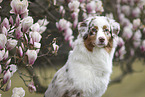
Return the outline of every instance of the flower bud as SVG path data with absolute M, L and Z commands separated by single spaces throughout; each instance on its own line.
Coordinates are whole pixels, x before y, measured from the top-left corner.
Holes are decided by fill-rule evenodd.
M 33 32 L 31 33 L 31 37 L 33 41 L 34 42 L 40 42 L 40 41 L 42 37 L 39 32 Z
M 2 72 L 2 67 L 0 63 L 0 75 Z
M 18 48 L 18 53 L 21 58 L 23 55 L 23 51 L 20 45 Z
M 25 18 L 24 18 L 21 23 L 22 29 L 22 30 L 24 33 L 27 32 L 33 23 L 33 18 L 29 16 Z
M 52 44 L 54 51 L 55 55 L 58 51 L 59 47 L 56 43 L 56 42 Z
M 21 14 L 23 14 L 26 10 L 27 12 L 28 2 L 29 1 L 25 0 L 21 1 L 19 0 L 12 0 L 10 6 L 11 4 L 12 10 L 11 9 L 10 13 Z
M 8 57 L 9 53 L 8 49 L 4 55 L 3 60 L 6 60 Z
M 11 74 L 9 70 L 7 70 L 3 77 L 3 84 L 7 83 L 7 81 L 11 78 Z
M 26 53 L 26 54 L 28 57 L 28 63 L 32 65 L 33 63 L 34 65 L 34 63 L 37 58 L 37 52 L 34 50 L 30 50 L 28 49 Z
M 28 89 L 30 93 L 32 93 L 36 91 L 36 87 L 35 87 L 33 82 L 32 82 L 28 84 Z
M 14 39 L 10 39 L 7 41 L 6 48 L 7 50 L 11 50 L 16 46 L 18 41 Z
M 16 27 L 18 27 L 20 23 L 20 19 L 21 20 L 19 16 L 20 15 L 17 15 L 16 20 Z
M 2 28 L 2 34 L 5 34 L 7 36 L 8 31 L 4 25 Z
M 7 67 L 9 63 L 10 65 L 11 59 L 11 58 L 8 60 L 7 61 L 5 64 Z
M 18 39 L 20 39 L 23 35 L 23 33 L 21 31 L 21 26 L 18 26 L 15 31 L 16 37 Z
M 10 16 L 9 21 L 12 27 L 13 23 L 13 19 L 12 16 Z
M 4 50 L 0 50 L 0 61 L 2 61 L 5 53 L 5 48 Z
M 5 91 L 8 91 L 11 87 L 11 81 L 10 79 L 5 89 Z
M 3 49 L 4 48 L 6 43 L 7 43 L 7 39 L 5 35 L 6 34 L 0 34 L 0 49 Z

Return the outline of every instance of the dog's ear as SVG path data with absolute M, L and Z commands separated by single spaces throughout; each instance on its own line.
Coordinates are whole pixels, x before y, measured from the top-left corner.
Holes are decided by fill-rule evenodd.
M 108 18 L 108 20 L 110 24 L 111 32 L 113 36 L 116 35 L 118 35 L 120 31 L 120 24 L 116 22 L 115 21 L 115 20 Z
M 87 33 L 88 29 L 88 27 L 87 22 L 83 21 L 84 22 L 80 22 L 78 25 L 78 31 L 81 36 L 83 36 Z

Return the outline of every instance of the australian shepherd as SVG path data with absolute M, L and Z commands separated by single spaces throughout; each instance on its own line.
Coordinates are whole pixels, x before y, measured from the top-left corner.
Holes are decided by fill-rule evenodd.
M 97 16 L 93 17 L 90 17 L 85 20 L 84 21 L 79 23 L 78 28 L 79 33 L 78 37 L 75 41 L 74 43 L 74 47 L 72 51 L 70 51 L 67 62 L 66 63 L 62 68 L 58 70 L 54 77 L 52 81 L 49 85 L 48 88 L 45 93 L 45 97 L 100 97 L 103 95 L 107 88 L 110 78 L 110 76 L 112 72 L 112 61 L 115 50 L 117 43 L 117 35 L 119 32 L 120 28 L 119 24 L 112 19 L 102 16 Z

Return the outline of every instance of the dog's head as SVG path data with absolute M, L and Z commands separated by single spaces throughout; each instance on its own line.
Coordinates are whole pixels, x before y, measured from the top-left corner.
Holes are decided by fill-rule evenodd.
M 93 51 L 94 46 L 95 47 L 104 48 L 109 52 L 113 45 L 113 37 L 114 39 L 115 35 L 118 35 L 120 28 L 119 24 L 112 19 L 106 18 L 108 17 L 101 16 L 98 16 L 94 17 L 90 17 L 84 21 L 79 23 L 78 28 L 79 33 L 82 38 L 83 38 L 85 46 L 89 51 Z

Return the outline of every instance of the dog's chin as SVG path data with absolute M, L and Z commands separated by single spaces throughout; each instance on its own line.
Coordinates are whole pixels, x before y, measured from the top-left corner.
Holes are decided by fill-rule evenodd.
M 97 43 L 97 47 L 102 48 L 103 48 L 107 45 L 103 43 L 99 43 L 98 45 Z

